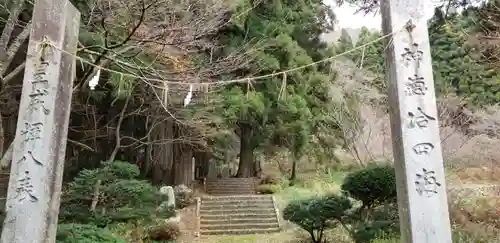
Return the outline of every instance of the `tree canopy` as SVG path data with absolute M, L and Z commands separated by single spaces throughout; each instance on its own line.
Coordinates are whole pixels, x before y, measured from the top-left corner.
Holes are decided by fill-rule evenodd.
M 329 85 L 335 80 L 328 63 L 313 64 L 333 54 L 326 44 L 320 40 L 320 34 L 333 29 L 334 16 L 331 9 L 319 0 L 311 1 L 244 1 L 240 3 L 238 18 L 234 19 L 221 38 L 224 48 L 221 52 L 230 52 L 244 46 L 249 62 L 245 67 L 233 72 L 232 77 L 249 77 L 249 80 L 225 86 L 218 94 L 221 98 L 216 100 L 222 102 L 220 107 L 225 125 L 236 132 L 240 139 L 240 163 L 238 176 L 251 176 L 257 172 L 253 162 L 253 151 L 264 146 L 283 146 L 289 148 L 298 159 L 321 124 L 328 123 L 327 108 L 330 102 Z M 265 76 L 256 80 L 252 77 Z

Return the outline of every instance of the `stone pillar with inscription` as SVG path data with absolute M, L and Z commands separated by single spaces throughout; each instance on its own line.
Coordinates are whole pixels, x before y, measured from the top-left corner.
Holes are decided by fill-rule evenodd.
M 431 56 L 425 11 L 428 0 L 381 0 L 382 26 L 384 34 L 392 34 L 388 39 L 389 46 L 386 50 L 386 59 L 391 119 L 391 129 L 397 181 L 399 211 L 401 226 L 402 243 L 448 243 L 452 242 L 443 162 L 433 77 Z
M 13 156 L 6 207 L 6 216 L 2 230 L 1 243 L 55 243 L 58 216 L 69 119 L 72 94 L 72 84 L 75 77 L 76 60 L 75 58 L 79 31 L 80 12 L 67 0 L 36 0 L 33 15 L 33 26 L 31 30 L 26 62 Z

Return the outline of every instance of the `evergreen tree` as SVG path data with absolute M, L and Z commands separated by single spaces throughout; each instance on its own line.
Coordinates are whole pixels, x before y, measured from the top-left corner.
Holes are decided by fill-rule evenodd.
M 444 15 L 437 9 L 436 14 L 429 24 L 429 31 L 435 83 L 438 93 L 443 93 L 454 92 L 473 103 L 481 105 L 486 104 L 496 103 L 500 101 L 497 97 L 498 88 L 495 88 L 499 75 L 497 71 L 479 62 L 480 53 L 474 48 L 471 49 L 467 41 L 475 25 L 477 18 L 473 13 L 450 15 L 444 21 L 438 17 Z
M 234 19 L 221 41 L 227 46 L 222 52 L 231 52 L 238 48 L 245 47 L 251 61 L 247 67 L 233 74 L 237 77 L 266 75 L 300 67 L 306 65 L 310 66 L 290 72 L 252 81 L 226 86 L 220 94 L 223 98 L 222 108 L 225 122 L 234 129 L 240 138 L 240 161 L 237 176 L 242 177 L 254 176 L 255 172 L 253 152 L 258 148 L 270 143 L 289 148 L 298 159 L 309 142 L 313 133 L 322 122 L 328 122 L 325 110 L 329 101 L 329 85 L 332 79 L 328 63 L 315 65 L 313 63 L 331 55 L 327 45 L 320 41 L 319 35 L 333 27 L 333 12 L 320 0 L 279 0 L 255 2 L 250 0 L 242 2 L 238 19 Z

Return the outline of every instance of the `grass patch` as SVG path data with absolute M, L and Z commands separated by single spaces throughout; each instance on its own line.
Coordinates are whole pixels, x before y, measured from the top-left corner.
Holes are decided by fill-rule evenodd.
M 342 181 L 346 174 L 342 172 L 331 172 L 328 174 L 318 174 L 304 175 L 300 177 L 296 185 L 290 187 L 286 187 L 274 196 L 276 196 L 277 203 L 280 210 L 284 208 L 289 201 L 298 200 L 328 193 L 335 192 L 340 192 L 340 186 Z

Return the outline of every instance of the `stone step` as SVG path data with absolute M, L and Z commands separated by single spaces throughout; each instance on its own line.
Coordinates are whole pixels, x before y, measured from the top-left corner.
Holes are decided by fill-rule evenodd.
M 275 209 L 273 208 L 243 208 L 241 209 L 208 209 L 210 210 L 204 209 L 200 209 L 200 213 L 204 215 L 232 215 L 242 213 L 256 214 L 257 213 L 268 214 L 275 213 Z
M 269 228 L 267 229 L 254 229 L 236 230 L 232 229 L 222 230 L 204 230 L 200 231 L 201 235 L 240 235 L 263 234 L 279 232 L 281 230 L 278 228 Z
M 216 196 L 211 196 L 201 197 L 200 216 L 200 234 L 205 235 L 228 235 L 251 234 L 261 234 L 266 233 L 279 232 L 280 228 L 273 199 L 271 195 L 238 195 Z M 227 193 L 229 190 L 213 190 L 217 193 L 223 192 Z M 231 192 L 237 194 L 243 193 L 241 189 L 238 191 Z
M 257 184 L 253 181 L 208 181 L 207 180 L 206 185 L 254 185 Z
M 207 184 L 206 189 L 240 189 L 240 188 L 245 189 L 253 189 L 256 187 L 253 185 L 213 185 Z
M 257 204 L 244 204 L 234 205 L 230 204 L 218 205 L 214 204 L 208 205 L 202 203 L 200 210 L 216 210 L 220 209 L 231 210 L 235 210 L 254 209 L 260 208 L 264 209 L 268 209 L 273 207 L 273 203 Z
M 267 212 L 252 213 L 244 212 L 236 212 L 238 213 L 224 214 L 212 214 L 214 215 L 207 214 L 201 215 L 200 218 L 202 220 L 223 220 L 227 221 L 244 219 L 248 219 L 248 220 L 252 219 L 271 218 L 271 217 L 276 219 L 276 215 L 275 212 L 271 213 Z
M 236 204 L 245 205 L 264 204 L 272 204 L 273 202 L 274 201 L 270 198 L 263 198 L 263 199 L 243 200 L 226 200 L 222 199 L 208 200 L 203 199 L 201 200 L 203 204 L 212 205 L 217 204 L 217 205 L 221 204 L 230 205 Z M 237 196 L 246 196 L 244 195 L 234 195 Z
M 234 184 L 236 183 L 216 183 L 210 184 L 212 183 L 208 183 L 207 182 L 206 187 L 217 188 L 234 187 L 242 187 L 246 188 L 251 187 L 255 187 L 255 185 L 248 183 Z
M 225 178 L 212 178 L 214 179 L 207 178 L 207 181 L 255 181 L 256 179 L 252 177 L 246 178 L 229 177 Z
M 253 189 L 216 189 L 214 190 L 207 190 L 207 192 L 222 193 L 239 193 L 237 194 L 246 193 L 250 193 L 255 194 L 255 190 Z
M 254 185 L 246 184 L 207 184 L 206 187 L 209 188 L 255 188 L 255 186 Z
M 224 196 L 239 195 L 243 196 L 244 195 L 254 195 L 257 193 L 254 191 L 234 191 L 222 191 L 218 190 L 216 191 L 207 191 L 208 194 L 218 196 Z
M 251 186 L 226 186 L 208 187 L 207 185 L 206 189 L 209 190 L 234 190 L 255 190 L 255 187 Z
M 252 184 L 256 182 L 256 180 L 250 179 L 251 180 L 243 179 L 220 179 L 218 180 L 207 180 L 204 182 L 209 183 L 248 183 Z
M 249 185 L 216 185 L 218 186 L 212 185 L 207 185 L 206 189 L 237 189 L 244 188 L 242 189 L 251 188 L 251 189 L 255 188 L 255 186 Z
M 258 197 L 263 195 L 253 194 L 251 195 L 238 195 L 218 196 L 203 197 L 200 199 L 204 202 L 244 202 L 242 201 L 249 202 L 271 202 L 273 201 L 272 197 Z
M 261 200 L 272 200 L 272 196 L 266 195 L 232 195 L 234 196 L 229 195 L 227 196 L 214 196 L 216 197 L 210 196 L 204 196 L 201 198 L 202 202 L 211 201 L 242 201 Z
M 252 185 L 252 186 L 256 185 L 255 183 L 251 182 L 232 182 L 228 181 L 226 182 L 207 182 L 206 185 L 218 185 L 223 186 L 232 185 L 245 186 Z
M 235 205 L 246 206 L 266 206 L 273 207 L 274 205 L 272 199 L 267 199 L 269 200 L 262 200 L 242 201 L 221 200 L 218 200 L 202 201 L 202 206 L 219 206 L 219 207 Z
M 252 224 L 248 223 L 240 224 L 227 224 L 207 225 L 201 225 L 200 229 L 203 230 L 223 230 L 232 229 L 236 230 L 255 229 L 262 229 L 275 228 L 279 228 L 279 224 L 275 222 L 275 223 L 268 224 L 262 223 Z
M 255 190 L 248 190 L 250 189 L 242 190 L 237 190 L 233 189 L 229 190 L 222 190 L 218 189 L 220 190 L 207 190 L 207 193 L 214 193 L 225 194 L 235 194 L 239 195 L 244 194 L 256 194 Z
M 260 217 L 250 218 L 224 218 L 222 219 L 218 217 L 215 219 L 203 219 L 200 221 L 202 226 L 203 225 L 209 225 L 228 224 L 242 224 L 246 223 L 251 224 L 256 224 L 260 223 L 265 224 L 275 224 L 277 223 L 277 219 L 276 215 L 269 215 L 269 217 L 259 216 Z
M 241 178 L 225 178 L 221 179 L 207 179 L 206 182 L 252 182 L 252 183 L 257 181 L 257 180 L 250 178 L 251 179 Z
M 208 192 L 212 191 L 213 192 L 221 191 L 222 192 L 239 192 L 237 191 L 250 192 L 248 191 L 254 192 L 256 191 L 255 188 L 251 187 L 253 188 L 247 187 L 249 188 L 244 188 L 240 187 L 240 188 L 233 187 L 229 188 L 225 187 L 226 188 L 207 188 L 206 191 Z

